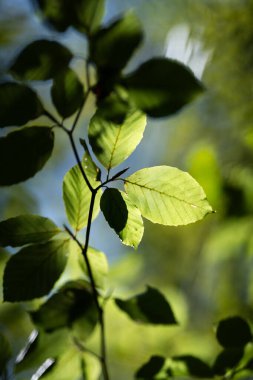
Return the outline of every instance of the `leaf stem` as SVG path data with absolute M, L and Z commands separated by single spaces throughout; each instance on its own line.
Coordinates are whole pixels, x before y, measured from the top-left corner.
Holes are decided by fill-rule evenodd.
M 92 218 L 95 200 L 97 193 L 96 189 L 92 191 L 90 205 L 87 225 L 86 234 L 85 244 L 82 251 L 87 268 L 88 273 L 91 283 L 93 293 L 95 302 L 97 307 L 101 332 L 101 361 L 102 369 L 104 380 L 109 380 L 109 376 L 107 366 L 107 359 L 106 348 L 105 333 L 104 312 L 103 308 L 99 305 L 99 296 L 97 291 L 95 282 L 92 270 L 87 253 L 89 244 L 90 233 L 91 229 Z

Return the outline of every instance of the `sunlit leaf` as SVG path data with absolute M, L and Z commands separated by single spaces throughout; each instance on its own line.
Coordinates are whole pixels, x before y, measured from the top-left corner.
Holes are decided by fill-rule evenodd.
M 26 214 L 28 215 L 20 215 L 16 217 L 11 218 L 4 221 L 0 222 L 0 246 L 11 246 L 13 247 L 20 246 L 30 243 L 37 243 L 45 241 L 50 239 L 61 231 L 50 219 L 46 218 L 36 215 Z
M 114 229 L 122 241 L 122 243 L 137 248 L 142 238 L 144 230 L 141 214 L 138 208 L 130 201 L 125 193 L 118 190 L 109 188 L 105 190 L 101 198 L 100 206 L 103 213 L 110 227 Z
M 12 353 L 11 347 L 10 344 L 5 335 L 3 335 L 0 331 L 0 377 L 1 379 L 1 375 L 5 372 L 8 361 L 11 359 Z
M 158 374 L 163 367 L 165 363 L 165 358 L 160 356 L 154 355 L 149 359 L 147 363 L 146 363 L 142 366 L 139 369 L 136 373 L 135 376 L 136 379 L 149 380 L 153 379 Z
M 120 70 L 125 66 L 142 40 L 142 29 L 138 19 L 136 17 L 132 12 L 128 12 L 109 26 L 98 31 L 92 38 L 90 44 L 90 59 L 100 68 L 110 70 Z
M 141 109 L 149 115 L 155 117 L 167 116 L 176 112 L 192 100 L 195 96 L 203 91 L 203 88 L 200 82 L 195 78 L 193 73 L 184 65 L 176 61 L 164 58 L 154 58 L 144 63 L 135 71 L 124 78 L 123 82 L 128 90 L 130 95 L 137 107 Z
M 131 111 L 121 125 L 107 121 L 96 114 L 91 120 L 89 127 L 89 140 L 94 153 L 100 162 L 109 170 L 126 160 L 135 149 L 142 139 L 146 124 L 146 118 L 144 114 L 138 111 Z
M 66 213 L 70 224 L 77 232 L 87 225 L 91 198 L 91 192 L 86 183 L 84 179 L 80 169 L 77 164 L 68 171 L 64 177 L 63 184 L 63 196 L 65 207 Z M 91 168 L 86 166 L 87 157 L 84 157 L 82 164 L 85 172 L 92 186 L 96 187 L 99 186 L 100 182 L 98 182 L 94 176 L 94 172 Z M 93 213 L 93 220 L 98 214 L 100 209 L 99 204 L 100 199 L 101 195 L 101 190 L 99 190 L 96 196 Z
M 54 144 L 54 133 L 50 127 L 31 127 L 12 132 L 5 137 L 0 138 L 0 186 L 12 185 L 19 182 L 24 181 L 33 176 L 43 167 L 49 158 L 51 156 Z
M 43 107 L 39 99 L 34 91 L 28 87 L 22 84 L 11 82 L 8 82 L 0 84 L 0 128 L 8 126 L 21 126 L 25 124 L 29 121 L 38 117 L 43 114 Z
M 82 146 L 84 149 L 85 153 L 82 160 L 85 165 L 85 171 L 88 173 L 89 177 L 96 179 L 98 181 L 102 180 L 101 179 L 101 171 L 97 166 L 93 160 L 88 146 L 85 140 L 84 139 L 80 139 L 80 142 Z
M 252 342 L 252 335 L 250 327 L 248 323 L 242 318 L 238 316 L 233 316 L 235 317 L 230 317 L 220 321 L 217 327 L 216 336 L 218 341 L 223 347 L 227 348 L 238 347 L 244 347 L 247 343 Z
M 148 286 L 145 292 L 126 300 L 115 299 L 117 306 L 123 311 L 132 319 L 137 322 L 143 323 L 154 324 L 160 324 L 169 325 L 177 323 L 174 316 L 173 312 L 168 302 L 162 293 L 161 293 L 156 289 Z
M 158 166 L 150 168 L 141 169 L 125 179 L 125 185 L 126 191 L 130 199 L 140 210 L 143 216 L 153 222 L 168 225 L 184 225 L 195 222 L 201 219 L 213 210 L 206 199 L 205 193 L 199 184 L 187 173 L 173 167 L 165 166 Z
M 63 118 L 67 118 L 77 111 L 82 105 L 84 100 L 84 95 L 83 86 L 79 80 L 75 72 L 68 68 L 61 71 L 54 77 L 53 84 L 51 91 L 52 99 L 55 106 L 58 112 Z
M 102 252 L 98 250 L 91 247 L 89 247 L 87 252 L 88 258 L 90 262 L 91 267 L 95 283 L 97 288 L 101 289 L 105 289 L 107 281 L 108 273 L 108 263 L 106 255 Z M 84 273 L 86 273 L 87 278 L 86 279 L 90 282 L 89 276 L 86 264 L 85 263 L 83 257 L 82 258 L 79 254 L 79 262 Z
M 83 32 L 85 32 L 89 34 L 95 31 L 99 27 L 104 11 L 104 0 L 35 0 L 43 13 L 44 19 L 50 24 L 58 31 L 63 32 L 70 26 L 72 26 Z
M 29 246 L 22 249 L 10 258 L 5 268 L 3 286 L 4 284 L 4 300 L 12 302 L 29 300 L 41 297 L 47 294 L 52 288 L 64 270 L 69 252 L 68 248 L 69 244 L 69 240 L 54 240 L 45 243 Z
M 37 311 L 30 313 L 34 322 L 45 330 L 49 332 L 63 327 L 74 328 L 77 321 L 82 326 L 82 335 L 88 337 L 96 325 L 98 317 L 96 305 L 94 301 L 94 297 L 91 292 L 90 287 L 84 281 L 78 280 L 80 281 L 72 281 L 67 283 L 56 293 L 43 304 Z
M 28 45 L 20 52 L 10 70 L 12 74 L 21 79 L 26 80 L 44 80 L 53 78 L 59 71 L 67 67 L 72 57 L 72 54 L 66 47 L 55 41 L 45 40 L 37 40 Z

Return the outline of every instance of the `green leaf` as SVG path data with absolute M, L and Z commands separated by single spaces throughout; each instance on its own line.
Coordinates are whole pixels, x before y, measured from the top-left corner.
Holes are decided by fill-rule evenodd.
M 226 374 L 227 370 L 234 368 L 238 365 L 243 356 L 244 352 L 244 350 L 241 346 L 236 348 L 227 348 L 223 350 L 223 351 L 219 353 L 213 365 L 213 372 L 214 374 L 222 376 Z
M 68 68 L 61 71 L 54 77 L 53 84 L 51 91 L 52 99 L 55 106 L 59 114 L 64 118 L 70 117 L 74 113 L 82 106 L 84 99 L 83 85 L 82 85 L 74 71 Z
M 49 358 L 53 359 L 64 353 L 71 343 L 66 329 L 62 329 L 50 333 L 46 333 L 42 331 L 38 333 L 35 329 L 29 337 L 26 345 L 21 351 L 18 356 L 16 360 L 15 367 L 15 373 L 18 374 L 24 371 L 33 369 L 34 372 Z M 25 375 L 24 378 L 28 378 Z
M 31 243 L 39 243 L 50 239 L 61 231 L 50 219 L 36 215 L 28 215 L 22 215 L 8 219 L 4 221 L 0 222 L 0 245 L 4 247 L 9 246 L 15 247 L 20 246 Z
M 61 70 L 67 67 L 69 63 L 72 58 L 72 53 L 64 46 L 57 42 L 48 40 L 38 40 L 33 42 L 27 46 L 20 52 L 10 70 L 12 74 L 19 78 L 23 80 L 44 80 L 51 79 L 57 75 Z
M 100 376 L 101 368 L 100 364 L 97 358 L 86 353 L 82 352 L 77 348 L 70 345 L 66 351 L 59 357 L 57 359 L 53 367 L 43 376 L 43 380 L 74 380 L 78 379 L 87 380 L 98 380 Z
M 218 341 L 224 348 L 243 347 L 248 343 L 252 341 L 252 335 L 250 327 L 248 323 L 242 318 L 238 316 L 234 316 L 220 321 L 217 328 L 216 335 Z
M 91 198 L 91 192 L 86 183 L 83 177 L 80 169 L 77 164 L 68 171 L 64 177 L 63 184 L 63 196 L 67 217 L 69 222 L 75 231 L 79 231 L 87 225 L 89 211 Z M 92 186 L 96 187 L 101 184 L 96 179 L 94 170 L 90 167 L 86 166 L 86 162 L 89 161 L 86 155 L 82 163 L 83 168 Z M 102 193 L 101 188 L 97 193 L 95 201 L 93 215 L 94 220 L 98 214 L 100 209 L 99 205 L 100 199 Z
M 38 117 L 43 114 L 43 107 L 37 95 L 33 90 L 26 86 L 22 84 L 11 82 L 8 82 L 0 84 L 0 102 L 1 106 L 0 111 L 0 128 L 11 126 L 21 126 L 25 124 L 29 121 Z
M 141 109 L 149 115 L 154 117 L 158 117 L 170 115 L 176 112 L 192 100 L 195 96 L 203 91 L 203 88 L 200 82 L 196 79 L 191 71 L 184 65 L 176 61 L 164 58 L 154 58 L 144 63 L 135 71 L 123 79 L 123 83 L 127 88 L 132 99 L 135 103 L 137 107 Z
M 82 160 L 85 165 L 85 169 L 88 173 L 90 177 L 94 178 L 98 181 L 102 180 L 101 179 L 101 171 L 97 166 L 93 160 L 91 155 L 87 144 L 85 140 L 84 139 L 80 139 L 80 142 L 82 146 L 84 149 L 85 153 Z
M 6 370 L 6 366 L 8 362 L 11 358 L 12 354 L 12 352 L 10 344 L 5 335 L 3 335 L 0 331 L 0 379 L 5 370 Z M 4 379 L 4 376 L 3 377 Z
M 200 378 L 211 378 L 213 374 L 211 369 L 205 362 L 198 358 L 191 355 L 180 355 L 182 356 L 177 356 L 173 357 L 173 361 L 177 361 L 182 362 L 186 365 L 187 369 L 188 369 L 189 375 Z
M 108 263 L 106 255 L 102 252 L 91 247 L 89 247 L 87 252 L 88 258 L 90 262 L 91 267 L 95 283 L 97 288 L 101 289 L 105 289 L 106 288 L 108 273 Z M 89 283 L 91 281 L 90 280 L 87 268 L 84 259 L 81 255 L 80 248 L 79 250 L 79 263 L 83 271 L 86 275 L 86 279 Z
M 89 34 L 97 30 L 100 24 L 104 11 L 104 0 L 58 0 L 36 0 L 37 3 L 43 13 L 44 19 L 50 23 L 57 31 L 64 32 L 70 25 L 81 31 Z
M 98 110 L 97 111 L 97 115 L 101 118 L 116 124 L 122 124 L 124 121 L 128 113 L 129 113 L 130 107 L 128 100 L 118 94 L 118 92 L 114 91 L 104 98 L 102 96 L 102 100 L 97 101 Z
M 20 250 L 17 254 L 13 255 L 7 263 L 4 274 L 4 279 L 3 283 L 4 287 L 4 300 L 12 302 L 29 300 L 41 297 L 47 294 L 52 288 L 60 276 L 64 269 L 67 261 L 69 242 L 68 240 L 54 240 L 45 243 L 26 247 Z
M 153 324 L 158 324 L 169 325 L 177 323 L 174 316 L 173 312 L 168 302 L 162 293 L 161 293 L 156 289 L 148 286 L 145 292 L 126 300 L 115 299 L 117 306 L 123 311 L 132 319 L 137 322 Z
M 29 127 L 27 128 L 12 132 L 5 137 L 0 138 L 0 186 L 12 185 L 24 181 L 33 176 L 40 170 L 41 170 L 49 158 L 51 156 L 54 144 L 54 134 L 51 127 Z
M 165 166 L 157 166 L 140 170 L 125 179 L 125 189 L 130 199 L 140 210 L 143 216 L 154 223 L 159 223 L 165 225 L 184 225 L 195 222 L 201 219 L 209 213 L 213 212 L 211 207 L 207 201 L 204 191 L 198 183 L 187 173 L 173 167 Z
M 142 139 L 146 123 L 146 118 L 144 114 L 139 111 L 132 111 L 127 116 L 122 125 L 120 125 L 108 121 L 100 117 L 96 114 L 91 120 L 88 131 L 90 143 L 94 153 L 100 162 L 109 170 L 113 167 L 117 166 L 128 158 L 135 149 Z
M 100 205 L 102 211 L 110 227 L 114 229 L 122 241 L 122 243 L 137 248 L 141 240 L 143 235 L 144 229 L 142 218 L 139 209 L 135 207 L 133 203 L 129 200 L 126 194 L 116 189 L 109 189 L 111 188 L 105 190 L 101 198 Z
M 124 68 L 143 38 L 142 29 L 138 19 L 136 17 L 133 12 L 128 12 L 107 27 L 99 30 L 92 38 L 90 42 L 90 60 L 96 64 L 100 69 L 107 70 L 120 70 Z
M 88 337 L 94 329 L 98 320 L 98 316 L 95 302 L 89 286 L 87 288 L 87 283 L 80 281 L 72 281 L 67 283 L 56 293 L 51 296 L 37 311 L 30 313 L 33 322 L 49 332 L 63 327 L 74 328 L 76 322 L 79 322 L 82 327 L 82 335 Z
M 163 367 L 165 363 L 165 358 L 157 355 L 154 355 L 149 359 L 147 363 L 146 363 L 142 366 L 139 369 L 136 373 L 135 376 L 136 379 L 140 379 L 145 380 L 143 379 L 149 380 L 153 379 L 160 371 Z

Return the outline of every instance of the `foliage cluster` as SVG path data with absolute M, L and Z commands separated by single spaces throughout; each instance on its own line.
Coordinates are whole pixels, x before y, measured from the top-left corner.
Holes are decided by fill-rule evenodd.
M 114 168 L 125 162 L 142 140 L 148 117 L 162 117 L 175 114 L 205 89 L 188 68 L 179 62 L 161 57 L 148 60 L 126 75 L 125 68 L 144 37 L 140 22 L 132 12 L 128 12 L 106 26 L 102 24 L 105 1 L 36 0 L 36 7 L 46 24 L 63 34 L 70 26 L 79 31 L 88 42 L 88 57 L 84 60 L 85 78 L 81 78 L 71 67 L 73 53 L 61 43 L 48 39 L 35 40 L 20 51 L 9 69 L 11 79 L 0 84 L 0 128 L 16 127 L 13 131 L 0 139 L 0 186 L 10 186 L 29 179 L 42 169 L 52 155 L 56 129 L 63 131 L 67 137 L 76 162 L 63 178 L 63 197 L 68 223 L 61 228 L 44 216 L 25 214 L 0 222 L 0 243 L 2 247 L 21 247 L 16 254 L 8 253 L 3 279 L 4 301 L 21 302 L 36 300 L 36 307 L 27 311 L 36 329 L 24 349 L 14 362 L 7 336 L 0 334 L 0 369 L 2 379 L 16 378 L 51 379 L 110 379 L 106 346 L 111 343 L 105 339 L 105 315 L 107 302 L 113 301 L 119 310 L 138 323 L 172 325 L 177 322 L 169 302 L 160 291 L 149 285 L 144 292 L 125 300 L 116 298 L 109 292 L 107 283 L 108 265 L 106 255 L 89 245 L 92 222 L 101 211 L 109 225 L 125 245 L 137 248 L 144 233 L 143 217 L 154 223 L 176 226 L 194 223 L 213 211 L 202 188 L 190 174 L 171 166 L 146 167 L 126 177 L 127 167 L 113 173 Z M 252 335 L 249 324 L 240 317 L 232 317 L 218 323 L 216 336 L 223 349 L 211 366 L 191 355 L 182 355 L 168 359 L 155 355 L 135 373 L 137 379 L 164 379 L 185 375 L 202 378 L 233 377 L 252 369 L 251 341 Z M 88 125 L 88 139 L 79 140 L 84 152 L 83 157 L 79 156 L 75 134 L 81 113 L 91 95 L 96 99 L 96 110 Z M 33 81 L 48 81 L 55 112 L 49 112 L 32 86 Z M 98 352 L 91 351 L 86 342 L 95 330 L 99 330 L 100 338 Z M 35 121 L 41 117 L 48 119 L 43 127 Z M 66 119 L 73 117 L 70 129 L 66 125 Z M 85 229 L 85 241 L 80 239 Z M 75 275 L 70 274 L 74 264 Z

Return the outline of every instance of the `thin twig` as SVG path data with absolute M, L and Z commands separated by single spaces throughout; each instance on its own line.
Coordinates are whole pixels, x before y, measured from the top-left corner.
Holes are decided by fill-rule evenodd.
M 70 141 L 73 151 L 74 154 L 78 165 L 82 175 L 90 191 L 93 192 L 94 190 L 84 170 L 83 166 L 79 157 L 78 153 L 74 140 L 72 133 L 73 132 L 70 132 L 68 133 Z

